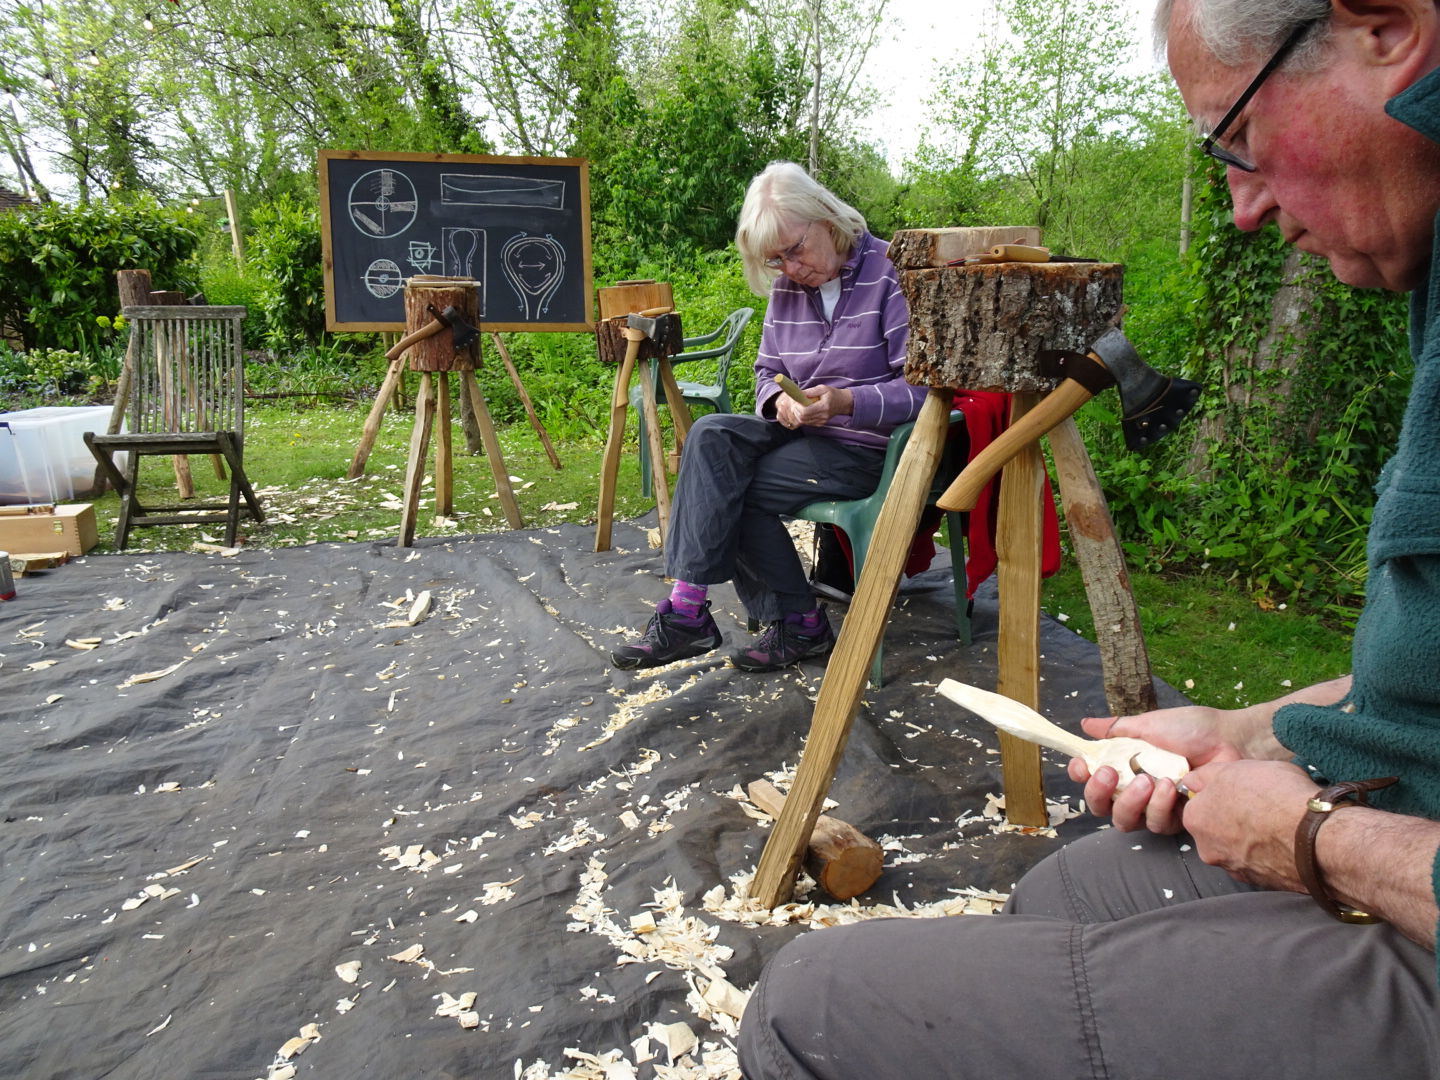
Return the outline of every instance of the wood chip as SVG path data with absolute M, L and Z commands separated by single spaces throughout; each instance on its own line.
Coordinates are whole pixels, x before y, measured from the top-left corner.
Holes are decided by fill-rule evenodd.
M 189 662 L 191 658 L 187 658 L 165 668 L 154 671 L 142 673 L 130 676 L 122 683 L 117 685 L 117 689 L 123 689 L 133 685 L 151 682 L 165 678 Z
M 335 973 L 342 981 L 352 984 L 356 982 L 362 965 L 361 961 L 356 960 L 342 963 L 335 966 Z
M 422 944 L 416 943 L 398 953 L 387 956 L 386 959 L 404 963 L 416 962 L 423 955 L 424 949 Z

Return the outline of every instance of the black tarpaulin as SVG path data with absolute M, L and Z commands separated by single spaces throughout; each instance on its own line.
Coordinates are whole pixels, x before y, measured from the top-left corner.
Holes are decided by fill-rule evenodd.
M 594 554 L 592 530 L 574 526 L 396 546 L 358 543 L 213 554 L 97 555 L 20 581 L 16 601 L 0 605 L 0 810 L 0 942 L 0 1074 L 26 1078 L 479 1077 L 721 1077 L 733 1072 L 733 1011 L 768 956 L 792 935 L 875 912 L 984 909 L 1035 861 L 1096 823 L 1076 816 L 1052 834 L 1006 831 L 993 807 L 1000 788 L 994 735 L 933 690 L 943 676 L 994 686 L 995 598 L 982 591 L 970 648 L 955 641 L 948 567 L 906 583 L 885 639 L 886 686 L 867 692 L 834 787 L 832 812 L 887 846 L 887 869 L 874 889 L 846 906 L 817 893 L 772 917 L 741 914 L 739 877 L 752 871 L 769 830 L 737 796 L 746 784 L 797 764 L 824 664 L 760 676 L 730 668 L 721 652 L 649 673 L 612 670 L 606 653 L 666 590 L 642 522 L 617 524 L 614 551 Z M 1042 629 L 1044 711 L 1069 725 L 1105 710 L 1095 647 L 1048 619 Z M 743 615 L 728 585 L 711 593 L 729 647 L 745 639 Z M 1047 794 L 1074 810 L 1079 795 L 1052 759 Z

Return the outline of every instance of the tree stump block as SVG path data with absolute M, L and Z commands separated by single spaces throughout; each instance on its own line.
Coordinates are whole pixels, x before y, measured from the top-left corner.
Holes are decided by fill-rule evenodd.
M 933 267 L 900 271 L 900 286 L 909 306 L 910 333 L 905 378 L 913 384 L 956 389 L 1040 393 L 1052 390 L 1058 380 L 1040 370 L 1040 351 L 1062 349 L 1082 352 L 1119 320 L 1123 309 L 1123 266 L 1112 263 L 1031 263 L 1011 262 Z
M 407 334 L 428 325 L 440 314 L 453 307 L 463 322 L 474 328 L 479 321 L 479 300 L 475 282 L 468 279 L 412 280 L 406 286 L 404 294 Z M 437 332 L 412 344 L 408 350 L 410 370 L 420 372 L 475 371 L 478 351 L 478 335 L 472 335 L 469 342 L 457 349 L 453 331 L 449 328 L 443 328 Z

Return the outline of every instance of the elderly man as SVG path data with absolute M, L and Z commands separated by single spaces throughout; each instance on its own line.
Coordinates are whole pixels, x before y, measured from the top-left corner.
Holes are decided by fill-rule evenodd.
M 1436 0 L 1163 0 L 1155 23 L 1188 110 L 1206 133 L 1201 146 L 1226 164 L 1239 228 L 1276 224 L 1290 243 L 1325 258 L 1346 283 L 1413 292 L 1414 384 L 1400 445 L 1382 477 L 1370 537 L 1370 594 L 1354 642 L 1353 675 L 1240 711 L 1189 706 L 1127 718 L 1085 720 L 1090 735 L 1138 735 L 1188 756 L 1194 770 L 1178 785 L 1142 777 L 1117 794 L 1115 772 L 1070 764 L 1093 810 L 1111 816 L 1116 828 L 1071 844 L 1022 879 L 1004 916 L 939 920 L 892 920 L 803 935 L 779 952 L 760 979 L 741 1030 L 742 1063 L 749 1079 L 814 1077 L 1139 1078 L 1440 1076 L 1440 1001 L 1435 954 L 1440 876 L 1440 282 L 1435 222 L 1440 203 L 1440 19 Z

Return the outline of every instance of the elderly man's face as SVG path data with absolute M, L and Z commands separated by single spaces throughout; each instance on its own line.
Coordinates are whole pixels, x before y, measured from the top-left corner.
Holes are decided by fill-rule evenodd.
M 1422 276 L 1430 254 L 1433 219 L 1440 200 L 1440 154 L 1433 143 L 1383 113 L 1384 102 L 1409 84 L 1398 66 L 1375 64 L 1362 35 L 1341 31 L 1332 61 L 1317 72 L 1293 76 L 1277 73 L 1269 78 L 1233 125 L 1225 141 L 1245 152 L 1258 171 L 1228 170 L 1237 227 L 1249 231 L 1274 222 L 1288 241 L 1302 250 L 1327 258 L 1337 278 L 1355 286 L 1412 289 Z M 1168 52 L 1169 65 L 1191 116 L 1207 129 L 1225 113 L 1268 58 L 1267 53 L 1240 67 L 1224 68 L 1182 22 L 1189 0 L 1180 0 Z

